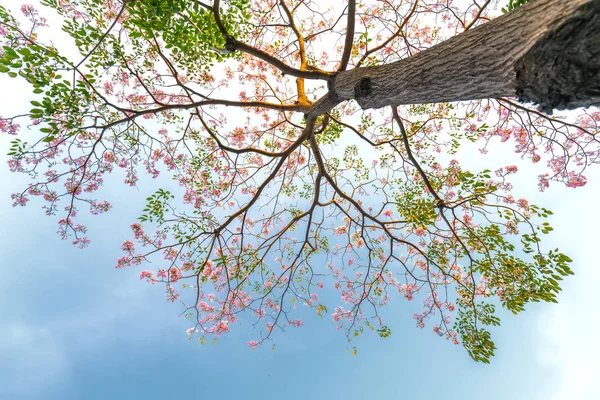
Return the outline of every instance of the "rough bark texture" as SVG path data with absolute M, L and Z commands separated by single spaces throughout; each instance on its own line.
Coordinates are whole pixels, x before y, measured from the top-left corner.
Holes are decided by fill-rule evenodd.
M 519 101 L 540 103 L 540 110 L 549 113 L 554 109 L 567 109 L 596 104 L 600 104 L 600 0 L 585 5 L 580 9 L 579 14 L 571 18 L 537 42 L 515 65 L 517 94 Z
M 515 96 L 523 100 L 537 103 L 543 111 L 550 112 L 554 108 L 572 108 L 600 103 L 600 0 L 532 0 L 531 2 L 509 13 L 413 56 L 388 65 L 362 68 L 341 72 L 331 78 L 328 85 L 330 93 L 315 104 L 309 114 L 317 115 L 346 100 L 355 99 L 362 108 L 379 108 L 390 105 L 429 103 Z

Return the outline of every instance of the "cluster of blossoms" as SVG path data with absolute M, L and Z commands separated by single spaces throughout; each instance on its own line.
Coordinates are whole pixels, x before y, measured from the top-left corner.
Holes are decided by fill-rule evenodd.
M 0 132 L 5 133 L 11 135 L 16 135 L 18 132 L 20 127 L 19 125 L 12 122 L 11 120 L 0 117 Z

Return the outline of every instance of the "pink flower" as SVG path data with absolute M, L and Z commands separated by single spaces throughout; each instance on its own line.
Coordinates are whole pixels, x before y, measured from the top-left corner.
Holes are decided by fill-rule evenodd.
M 18 194 L 12 194 L 11 197 L 14 200 L 12 205 L 14 206 L 12 207 L 21 206 L 25 206 L 29 200 L 29 199 L 26 194 L 22 194 L 16 193 Z
M 171 287 L 172 286 L 167 285 L 166 292 L 167 290 L 167 300 L 173 302 L 179 297 L 179 295 L 176 290 Z
M 180 279 L 182 277 L 180 269 L 176 267 L 171 267 L 169 270 L 169 278 L 171 282 L 175 282 Z
M 190 261 L 185 261 L 187 262 L 184 262 L 181 268 L 181 270 L 186 271 L 192 270 L 194 267 L 194 263 Z
M 211 328 L 212 333 L 219 335 L 230 331 L 230 329 L 226 321 L 220 321 L 219 323 Z
M 173 260 L 178 257 L 179 251 L 171 247 L 166 249 L 165 249 L 163 255 L 164 253 L 164 259 L 167 260 Z
M 36 13 L 36 9 L 31 5 L 30 4 L 26 4 L 21 6 L 21 10 L 24 16 L 29 16 Z
M 131 259 L 128 257 L 120 257 L 117 261 L 115 268 L 120 268 L 127 267 L 131 265 Z
M 124 251 L 129 252 L 133 252 L 135 249 L 134 243 L 132 241 L 128 240 L 127 240 L 122 243 L 121 248 Z
M 136 239 L 140 239 L 143 235 L 143 228 L 141 224 L 139 223 L 134 223 L 130 225 L 130 227 L 133 231 Z
M 153 283 L 151 284 L 155 284 L 156 280 L 153 273 L 151 271 L 145 270 L 141 272 L 139 278 L 140 280 L 145 278 L 147 281 Z
M 283 277 L 279 278 L 279 283 L 283 284 L 287 284 L 289 282 L 289 278 L 286 274 L 286 276 L 281 276 Z
M 203 301 L 199 302 L 198 306 L 201 312 L 212 312 L 216 309 L 214 307 Z
M 416 229 L 415 228 L 414 232 L 417 236 L 421 236 L 422 237 L 426 236 L 426 232 L 424 228 L 420 227 Z
M 386 210 L 385 210 L 383 214 L 385 214 L 383 215 L 389 218 L 391 218 L 393 214 L 393 211 L 389 209 L 388 209 Z
M 19 125 L 17 124 L 13 124 L 11 120 L 1 118 L 0 116 L 0 132 L 6 133 L 12 135 L 16 135 L 18 131 L 19 127 Z
M 517 203 L 520 208 L 527 210 L 529 209 L 529 202 L 525 199 L 520 199 L 516 201 L 518 202 Z
M 78 247 L 83 249 L 84 248 L 88 246 L 91 242 L 87 237 L 80 237 L 82 238 L 77 238 L 74 242 L 73 240 L 73 244 L 78 246 Z
M 290 325 L 294 326 L 295 327 L 299 327 L 303 325 L 303 321 L 301 319 L 298 319 L 290 321 Z
M 569 180 L 567 182 L 567 187 L 574 188 L 580 187 L 584 186 L 587 182 L 587 180 L 585 176 L 581 175 L 577 175 L 571 172 Z
M 341 234 L 346 234 L 348 231 L 348 227 L 346 226 L 340 226 L 336 228 L 335 229 L 335 235 L 338 236 L 343 235 Z
M 109 164 L 111 164 L 115 162 L 115 157 L 114 153 L 110 152 L 105 152 L 103 156 L 105 162 Z

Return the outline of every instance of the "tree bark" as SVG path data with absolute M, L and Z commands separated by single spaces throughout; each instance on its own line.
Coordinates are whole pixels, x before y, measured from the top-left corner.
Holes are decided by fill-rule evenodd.
M 444 102 L 515 96 L 521 101 L 537 103 L 542 111 L 551 113 L 553 109 L 567 109 L 600 104 L 600 0 L 532 0 L 513 11 L 410 57 L 387 65 L 354 69 L 337 73 L 328 81 L 329 93 L 313 105 L 309 115 L 319 115 L 343 101 L 354 99 L 363 109 L 393 105 Z

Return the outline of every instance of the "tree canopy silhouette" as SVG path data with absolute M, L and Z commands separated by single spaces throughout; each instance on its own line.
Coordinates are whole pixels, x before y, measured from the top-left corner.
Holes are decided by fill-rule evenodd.
M 18 15 L 0 5 L 0 72 L 28 81 L 35 95 L 31 109 L 19 115 L 0 117 L 0 131 L 16 136 L 9 151 L 9 169 L 32 178 L 22 192 L 13 195 L 15 205 L 26 205 L 34 196 L 43 200 L 46 214 L 59 216 L 59 234 L 81 247 L 88 246 L 87 228 L 76 221 L 84 207 L 96 215 L 110 210 L 112 204 L 94 196 L 112 171 L 123 170 L 126 185 L 137 186 L 141 174 L 172 177 L 181 190 L 164 188 L 150 194 L 138 221 L 131 224 L 134 237 L 123 242 L 117 269 L 158 261 L 158 268 L 141 271 L 140 278 L 165 287 L 168 300 L 181 302 L 191 326 L 187 334 L 202 341 L 229 332 L 240 318 L 255 324 L 256 338 L 247 343 L 254 348 L 271 339 L 276 330 L 303 325 L 298 308 L 312 308 L 318 316 L 330 318 L 352 339 L 367 329 L 386 337 L 392 333 L 378 313 L 393 297 L 421 300 L 424 308 L 413 316 L 419 328 L 428 322 L 436 334 L 464 347 L 475 360 L 488 362 L 496 349 L 486 326 L 498 325 L 497 305 L 519 314 L 529 302 L 556 302 L 560 279 L 571 274 L 571 259 L 556 249 L 545 249 L 540 239 L 553 229 L 544 221 L 552 212 L 511 194 L 510 178 L 518 167 L 468 172 L 454 156 L 464 142 L 475 142 L 485 154 L 498 142 L 511 141 L 522 158 L 546 163 L 549 171 L 538 178 L 541 191 L 554 181 L 573 187 L 585 185 L 584 168 L 598 162 L 600 113 L 596 108 L 580 109 L 578 116 L 554 117 L 552 111 L 600 104 L 600 0 L 559 0 L 511 1 L 502 14 L 494 10 L 495 1 L 467 2 L 444 0 L 362 1 L 330 2 L 307 0 L 43 0 L 45 11 L 23 4 Z M 43 13 L 56 11 L 80 56 L 69 56 L 64 43 L 54 44 Z M 20 135 L 23 124 L 35 132 Z

